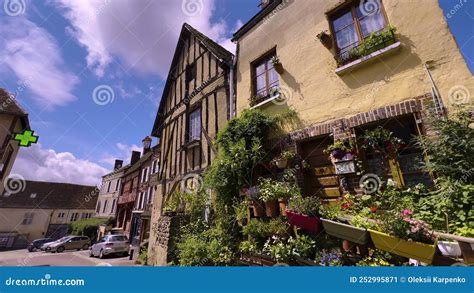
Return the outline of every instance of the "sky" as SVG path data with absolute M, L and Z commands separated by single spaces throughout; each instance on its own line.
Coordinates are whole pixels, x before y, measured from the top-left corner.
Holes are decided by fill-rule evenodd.
M 129 160 L 132 150 L 141 150 L 141 139 L 150 134 L 176 43 L 183 23 L 187 22 L 232 52 L 236 49 L 230 40 L 233 33 L 258 11 L 259 0 L 46 0 L 42 1 L 22 0 L 0 0 L 0 86 L 15 94 L 18 101 L 29 114 L 31 127 L 40 138 L 38 144 L 20 150 L 12 172 L 30 180 L 61 182 L 92 185 L 100 185 L 100 177 L 111 169 L 115 159 Z M 470 69 L 474 71 L 474 34 L 473 30 L 474 0 L 440 0 L 446 18 Z

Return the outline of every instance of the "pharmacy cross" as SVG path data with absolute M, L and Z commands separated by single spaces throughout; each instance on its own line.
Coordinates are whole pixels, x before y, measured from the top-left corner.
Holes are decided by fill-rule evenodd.
M 19 145 L 23 147 L 28 147 L 33 143 L 37 143 L 39 137 L 34 135 L 34 131 L 26 130 L 22 133 L 19 133 L 15 134 L 13 139 L 17 141 L 19 141 Z

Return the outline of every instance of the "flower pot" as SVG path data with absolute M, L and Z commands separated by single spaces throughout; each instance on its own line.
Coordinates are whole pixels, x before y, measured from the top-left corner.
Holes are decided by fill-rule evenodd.
M 277 217 L 278 215 L 278 202 L 276 201 L 269 201 L 265 202 L 265 213 L 267 217 Z
M 288 210 L 286 210 L 286 215 L 288 219 L 289 224 L 299 227 L 308 231 L 317 232 L 321 231 L 321 222 L 319 218 L 315 217 L 310 217 L 306 215 L 302 215 Z
M 286 216 L 286 211 L 287 203 L 288 203 L 287 199 L 280 199 L 279 201 L 279 205 L 280 215 L 285 216 Z
M 327 49 L 331 49 L 333 44 L 333 41 L 330 35 L 325 33 L 322 33 L 318 35 L 318 37 L 321 42 Z
M 404 240 L 378 231 L 370 230 L 369 228 L 370 235 L 373 242 L 376 248 L 385 251 L 399 255 L 405 257 L 414 259 L 430 264 L 436 251 L 437 243 L 433 244 L 427 244 L 414 241 L 410 241 Z
M 285 70 L 284 69 L 282 63 L 277 63 L 273 65 L 275 66 L 274 67 L 278 74 L 283 74 Z
M 275 160 L 275 162 L 276 166 L 280 169 L 285 169 L 288 165 L 288 159 L 284 158 L 279 159 Z
M 362 245 L 366 245 L 369 239 L 369 234 L 367 230 L 350 225 L 330 220 L 326 219 L 321 219 L 324 228 L 327 234 L 341 239 L 347 240 L 354 243 Z
M 264 205 L 260 202 L 256 201 L 252 201 L 252 205 L 255 217 L 261 217 L 265 216 L 265 212 Z

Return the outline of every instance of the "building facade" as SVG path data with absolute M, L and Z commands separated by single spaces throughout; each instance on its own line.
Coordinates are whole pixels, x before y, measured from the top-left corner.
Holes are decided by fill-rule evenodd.
M 12 95 L 11 95 L 4 89 L 0 88 L 0 183 L 0 195 L 3 194 L 4 188 L 4 184 L 3 184 L 8 177 L 16 157 L 19 150 L 19 142 L 12 140 L 13 133 L 21 133 L 25 130 L 29 130 L 29 123 L 28 114 L 21 107 Z
M 114 165 L 114 169 L 111 173 L 107 174 L 102 177 L 102 182 L 99 195 L 97 202 L 95 217 L 109 218 L 113 217 L 114 218 L 116 217 L 118 198 L 120 193 L 121 183 L 122 177 L 128 168 L 128 166 L 122 166 L 124 162 L 120 160 L 116 160 Z
M 305 195 L 315 195 L 328 199 L 335 198 L 347 191 L 357 191 L 360 181 L 355 174 L 341 175 L 324 150 L 336 141 L 357 140 L 366 131 L 381 126 L 403 140 L 405 146 L 396 160 L 385 162 L 386 171 L 379 167 L 384 159 L 381 154 L 365 152 L 358 145 L 359 155 L 368 172 L 390 178 L 398 185 L 412 185 L 420 182 L 429 183 L 431 178 L 413 163 L 422 158 L 422 152 L 411 143 L 412 137 L 429 131 L 428 113 L 442 114 L 459 103 L 458 94 L 474 92 L 474 80 L 444 19 L 442 9 L 435 2 L 420 9 L 419 3 L 399 0 L 384 0 L 364 1 L 348 0 L 314 1 L 310 0 L 288 1 L 264 1 L 261 11 L 233 35 L 233 41 L 237 43 L 236 86 L 236 109 L 238 114 L 247 108 L 258 108 L 268 113 L 277 113 L 291 108 L 295 110 L 301 125 L 289 131 L 274 147 L 284 149 L 292 149 L 309 164 L 309 168 L 299 174 L 299 180 Z
M 79 220 L 92 217 L 94 214 L 99 191 L 96 187 L 61 183 L 25 181 L 25 189 L 15 193 L 9 194 L 4 194 L 0 199 L 0 249 L 8 249 L 21 248 L 25 247 L 28 242 L 36 239 L 48 237 L 56 239 L 67 235 L 69 223 Z
M 222 129 L 232 114 L 233 96 L 231 92 L 233 59 L 233 55 L 222 47 L 187 24 L 184 23 L 179 39 L 151 135 L 160 138 L 160 171 L 151 178 L 159 183 L 155 196 L 155 201 L 152 216 L 152 226 L 150 231 L 149 254 L 149 263 L 155 265 L 166 265 L 167 260 L 169 225 L 167 224 L 168 218 L 162 216 L 162 206 L 175 191 L 182 190 L 182 186 L 194 185 L 199 184 L 199 176 L 210 164 L 216 155 L 216 151 L 213 142 L 219 130 Z

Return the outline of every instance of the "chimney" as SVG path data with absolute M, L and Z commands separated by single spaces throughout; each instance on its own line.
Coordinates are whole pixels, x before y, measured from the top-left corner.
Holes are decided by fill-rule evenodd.
M 151 147 L 151 143 L 152 141 L 151 137 L 147 136 L 142 140 L 143 146 L 143 154 L 145 154 L 150 151 Z
M 115 160 L 114 169 L 114 170 L 118 170 L 118 169 L 122 168 L 123 164 L 123 160 Z
M 132 154 L 130 164 L 131 166 L 135 164 L 140 159 L 141 153 L 138 151 L 132 151 Z
M 273 2 L 273 0 L 261 0 L 259 5 L 262 10 L 266 8 L 267 6 Z

